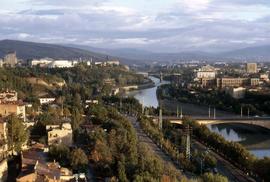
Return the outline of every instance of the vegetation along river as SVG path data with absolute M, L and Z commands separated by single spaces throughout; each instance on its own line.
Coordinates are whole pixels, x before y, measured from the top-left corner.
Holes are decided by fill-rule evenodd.
M 217 133 L 223 136 L 226 140 L 238 142 L 245 146 L 249 151 L 259 158 L 262 158 L 266 156 L 270 157 L 270 130 L 265 129 L 261 127 L 251 126 L 252 125 L 234 124 L 216 124 L 207 126 L 212 131 Z M 162 84 L 168 84 L 168 82 L 164 81 L 160 83 L 159 79 L 152 77 L 150 77 L 155 84 L 155 87 L 140 90 L 132 91 L 127 95 L 133 96 L 141 102 L 144 106 L 149 107 L 158 107 L 161 102 L 164 109 L 172 111 L 177 109 L 177 105 L 181 107 L 184 115 L 190 115 L 188 116 L 198 115 L 202 116 L 208 115 L 208 107 L 201 106 L 192 104 L 182 103 L 175 101 L 169 101 L 167 100 L 159 102 L 156 95 L 156 91 L 158 86 Z M 216 110 L 216 115 L 223 116 L 227 116 L 232 114 L 230 113 Z

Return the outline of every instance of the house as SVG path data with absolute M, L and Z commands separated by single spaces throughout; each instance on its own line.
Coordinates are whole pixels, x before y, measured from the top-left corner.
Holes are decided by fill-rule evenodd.
M 14 114 L 18 116 L 25 121 L 26 121 L 25 106 L 25 104 L 21 101 L 20 100 L 16 101 L 1 101 L 0 99 L 0 116 L 5 117 L 9 116 L 10 115 Z
M 39 98 L 40 103 L 41 105 L 45 104 L 49 104 L 54 102 L 56 99 L 57 98 Z
M 68 146 L 72 146 L 73 143 L 73 139 L 72 128 L 70 123 L 64 123 L 61 125 L 47 125 L 46 127 L 48 138 L 47 137 L 48 145 L 59 144 L 63 144 Z
M 13 90 L 8 90 L 7 88 L 7 90 L 0 92 L 0 101 L 4 101 L 8 102 L 17 101 L 18 99 L 17 92 Z
M 22 158 L 21 171 L 19 175 L 16 180 L 18 182 L 34 182 L 39 181 L 58 182 L 69 181 L 74 178 L 74 176 L 71 171 L 65 168 L 63 168 L 56 162 L 47 162 L 46 155 L 46 150 L 42 144 L 34 144 L 29 150 L 25 151 L 23 151 L 21 156 Z

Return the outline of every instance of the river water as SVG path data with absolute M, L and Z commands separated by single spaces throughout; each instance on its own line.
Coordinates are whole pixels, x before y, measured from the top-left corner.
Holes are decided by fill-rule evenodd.
M 226 140 L 231 141 L 239 142 L 258 158 L 262 158 L 266 156 L 270 157 L 270 130 L 259 127 L 249 125 L 235 124 L 219 124 L 217 125 L 208 125 L 208 128 L 212 131 L 217 133 L 223 136 Z M 145 89 L 133 91 L 128 94 L 129 96 L 133 96 L 141 102 L 144 106 L 149 107 L 155 107 L 155 108 L 159 106 L 159 102 L 156 95 L 156 91 L 158 86 L 162 84 L 168 84 L 168 82 L 164 81 L 161 84 L 158 78 L 150 77 L 156 86 L 152 88 Z M 176 111 L 176 107 L 182 108 L 183 114 L 191 116 L 208 116 L 208 112 L 209 108 L 204 106 L 197 105 L 185 103 L 181 103 L 177 101 L 170 101 L 166 100 L 161 102 L 163 108 L 170 111 Z M 216 116 L 233 116 L 234 114 L 222 111 L 216 110 Z M 213 113 L 213 111 L 210 112 Z

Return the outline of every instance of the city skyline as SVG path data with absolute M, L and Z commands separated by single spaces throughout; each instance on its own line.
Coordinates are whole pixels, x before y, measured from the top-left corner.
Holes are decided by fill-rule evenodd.
M 232 0 L 228 1 L 222 0 L 199 0 L 187 1 L 189 0 L 143 1 L 103 0 L 99 1 L 95 0 L 80 0 L 76 1 L 72 0 L 63 1 L 55 0 L 14 0 L 0 2 L 2 9 L 0 10 L 1 18 L 0 39 L 13 39 L 39 42 L 69 44 L 79 44 L 104 48 L 132 48 L 143 49 L 158 52 L 206 51 L 224 51 L 253 46 L 270 44 L 269 32 L 270 2 L 263 0 L 256 1 Z

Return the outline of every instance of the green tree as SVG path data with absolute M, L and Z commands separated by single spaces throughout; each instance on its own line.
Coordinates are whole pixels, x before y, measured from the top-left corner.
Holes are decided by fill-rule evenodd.
M 88 164 L 88 159 L 86 155 L 82 149 L 78 148 L 79 149 L 74 149 L 71 153 L 70 159 L 70 163 L 72 167 L 72 169 L 77 171 L 81 171 L 85 170 Z
M 17 153 L 21 151 L 23 145 L 27 142 L 29 134 L 22 120 L 15 115 L 12 115 L 7 118 L 8 137 L 8 143 L 9 149 L 13 152 L 17 152 Z
M 68 147 L 62 144 L 58 145 L 54 145 L 50 146 L 49 151 L 49 158 L 52 160 L 57 160 L 55 161 L 60 162 L 61 165 L 66 165 L 70 162 L 68 160 L 70 155 L 70 151 Z
M 209 173 L 205 173 L 202 177 L 203 182 L 228 182 L 228 179 L 225 177 L 221 175 L 217 174 Z
M 120 182 L 127 182 L 128 180 L 126 175 L 125 166 L 125 159 L 124 155 L 121 155 L 121 158 L 119 162 L 118 160 L 118 177 Z

